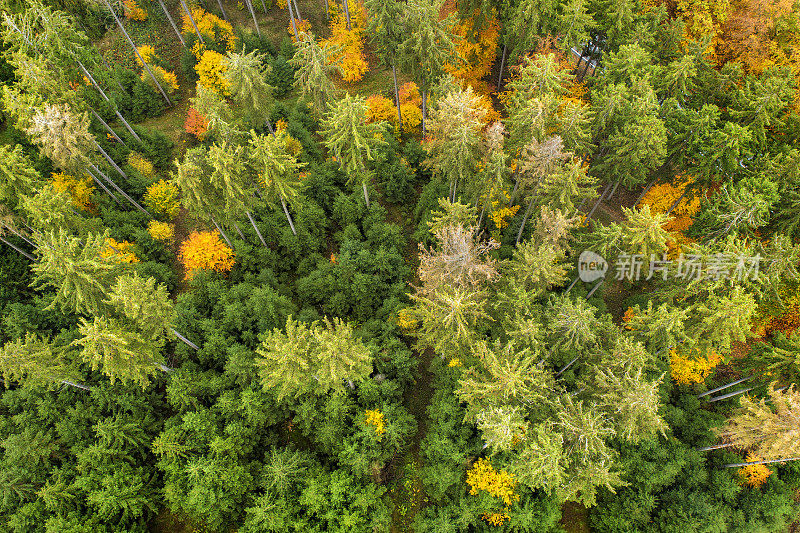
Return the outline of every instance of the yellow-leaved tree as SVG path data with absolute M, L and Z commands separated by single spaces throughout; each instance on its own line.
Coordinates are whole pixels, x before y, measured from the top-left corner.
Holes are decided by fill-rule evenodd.
M 172 182 L 161 179 L 148 187 L 143 198 L 145 204 L 154 214 L 163 216 L 171 220 L 177 216 L 180 210 L 179 191 L 178 185 Z
M 219 272 L 226 272 L 231 270 L 235 261 L 235 255 L 232 249 L 222 241 L 218 232 L 202 231 L 195 231 L 185 240 L 181 243 L 178 256 L 186 271 L 186 279 L 191 279 L 198 270 L 211 270 Z

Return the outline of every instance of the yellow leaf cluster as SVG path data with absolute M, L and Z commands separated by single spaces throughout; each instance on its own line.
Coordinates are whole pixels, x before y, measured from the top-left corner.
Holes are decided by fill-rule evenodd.
M 119 262 L 124 263 L 138 263 L 140 261 L 133 251 L 134 243 L 127 241 L 118 242 L 112 238 L 106 238 L 106 248 L 99 254 L 104 258 L 113 258 Z
M 381 411 L 377 410 L 365 410 L 366 424 L 374 426 L 375 433 L 379 436 L 378 440 L 380 440 L 382 435 L 384 434 L 386 430 L 385 428 L 384 415 Z
M 459 367 L 463 366 L 462 361 L 458 358 L 454 358 L 449 361 L 448 366 L 451 367 Z
M 295 23 L 297 30 L 298 34 L 305 33 L 311 35 L 310 26 L 310 22 L 306 19 L 300 20 L 295 18 Z M 288 26 L 287 25 L 287 30 L 290 35 L 292 42 L 295 43 L 297 42 L 294 35 L 294 28 L 290 22 Z M 285 5 L 281 5 L 281 8 L 285 7 Z
M 194 67 L 199 77 L 197 84 L 213 91 L 222 96 L 226 96 L 229 94 L 228 81 L 224 78 L 224 74 L 227 69 L 227 60 L 225 56 L 213 50 L 204 50 L 199 61 Z
M 628 307 L 623 316 L 622 317 L 622 322 L 625 323 L 625 329 L 631 330 L 632 328 L 629 324 L 629 322 L 636 316 L 632 307 Z
M 690 198 L 688 193 L 669 214 L 674 218 L 663 225 L 663 228 L 671 234 L 673 241 L 668 243 L 668 257 L 675 257 L 687 246 L 694 241 L 685 235 L 685 231 L 693 224 L 693 217 L 699 211 L 701 201 L 700 194 L 696 193 Z M 687 186 L 694 180 L 690 176 L 675 176 L 674 183 L 655 184 L 643 197 L 637 207 L 649 206 L 652 214 L 663 214 L 682 196 Z
M 74 207 L 91 212 L 95 211 L 93 200 L 93 194 L 95 189 L 91 179 L 88 176 L 83 178 L 77 178 L 71 175 L 60 173 L 54 173 L 51 178 L 51 183 L 56 191 L 69 193 Z
M 515 205 L 512 207 L 504 207 L 493 211 L 490 217 L 497 229 L 502 229 L 508 226 L 510 221 L 516 214 L 520 207 L 519 205 Z
M 397 318 L 397 322 L 400 328 L 407 331 L 411 331 L 417 328 L 418 323 L 411 310 L 407 308 L 402 308 L 398 313 Z
M 201 232 L 194 231 L 188 238 L 181 243 L 178 256 L 186 271 L 186 279 L 191 279 L 197 271 L 203 269 L 224 272 L 230 271 L 234 265 L 235 257 L 233 250 L 222 241 L 218 232 L 201 231 Z
M 283 138 L 284 144 L 287 152 L 296 157 L 298 157 L 302 151 L 302 144 L 287 132 L 288 125 L 286 121 L 281 119 L 276 122 L 276 136 Z
M 153 62 L 154 58 L 158 57 L 155 52 L 153 45 L 143 45 L 138 47 L 137 46 L 137 50 L 144 61 L 149 64 Z M 135 59 L 137 64 L 142 67 L 142 63 L 137 55 Z
M 141 174 L 143 176 L 149 179 L 155 179 L 155 170 L 153 164 L 149 161 L 141 154 L 137 152 L 131 152 L 127 159 L 128 164 Z
M 359 81 L 368 70 L 368 65 L 364 56 L 364 42 L 366 13 L 362 2 L 353 2 L 349 4 L 351 24 L 351 29 L 347 30 L 347 23 L 344 11 L 333 2 L 330 17 L 330 23 L 331 37 L 322 41 L 340 49 L 339 53 L 330 57 L 331 63 L 341 60 L 342 79 L 349 83 Z
M 148 232 L 153 239 L 159 241 L 163 241 L 170 244 L 174 238 L 174 225 L 172 224 L 155 220 L 151 220 L 148 224 Z
M 510 519 L 510 517 L 507 513 L 500 511 L 490 512 L 481 514 L 482 519 L 491 525 L 496 526 L 502 526 L 505 522 L 505 521 Z
M 178 90 L 179 86 L 176 74 L 172 71 L 168 71 L 157 65 L 152 65 L 148 64 L 153 75 L 158 81 L 167 93 L 171 94 Z M 140 78 L 144 81 L 153 85 L 149 74 L 143 69 Z
M 225 44 L 227 50 L 234 50 L 236 46 L 235 36 L 231 24 L 211 13 L 207 12 L 203 9 L 199 7 L 192 7 L 191 12 L 198 29 L 204 40 L 216 45 Z M 181 32 L 187 36 L 196 34 L 190 18 L 185 12 L 182 16 L 182 25 Z M 196 57 L 199 59 L 204 48 L 198 41 L 193 48 Z
M 702 383 L 709 376 L 711 372 L 718 364 L 722 362 L 722 356 L 712 351 L 705 356 L 693 357 L 691 353 L 686 355 L 677 353 L 673 348 L 670 352 L 670 366 L 672 378 L 679 384 Z
M 145 21 L 148 17 L 147 11 L 140 7 L 136 1 L 137 0 L 126 0 L 123 2 L 125 17 L 131 20 L 139 21 L 140 22 Z
M 452 32 L 459 37 L 456 41 L 456 57 L 458 61 L 455 65 L 446 65 L 445 70 L 472 87 L 476 92 L 480 92 L 480 81 L 488 75 L 490 71 L 495 58 L 499 33 L 499 24 L 495 9 L 491 7 L 491 12 L 487 15 L 482 15 L 477 8 L 471 16 L 460 21 L 453 27 Z M 477 25 L 480 18 L 486 17 L 479 32 Z
M 496 471 L 488 458 L 479 458 L 467 472 L 467 482 L 470 486 L 470 495 L 477 495 L 481 490 L 485 491 L 495 498 L 500 498 L 506 506 L 510 506 L 520 498 L 514 491 L 516 482 L 511 474 L 504 470 Z
M 365 102 L 367 106 L 367 121 L 369 122 L 392 121 L 397 122 L 397 114 L 396 107 L 392 99 L 379 95 L 372 95 L 367 98 Z
M 148 187 L 143 198 L 144 203 L 156 214 L 164 216 L 170 220 L 174 219 L 180 211 L 179 190 L 178 186 L 174 183 L 161 179 Z
M 748 486 L 756 488 L 764 484 L 772 472 L 766 465 L 762 464 L 758 465 L 750 465 L 742 467 L 738 471 L 743 483 Z M 748 453 L 746 460 L 746 462 L 753 462 L 762 460 L 763 459 L 752 453 Z

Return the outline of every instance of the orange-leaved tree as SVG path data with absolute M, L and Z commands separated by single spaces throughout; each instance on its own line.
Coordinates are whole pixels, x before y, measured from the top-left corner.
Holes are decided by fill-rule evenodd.
M 332 49 L 338 51 L 330 56 L 329 60 L 331 64 L 339 63 L 343 80 L 349 83 L 359 81 L 368 70 L 368 66 L 364 56 L 364 29 L 366 16 L 363 4 L 354 2 L 351 8 L 350 29 L 348 29 L 346 18 L 342 10 L 338 9 L 335 3 L 332 4 L 330 23 L 331 37 L 323 42 L 332 45 Z
M 186 271 L 186 279 L 191 279 L 198 270 L 213 270 L 219 272 L 226 272 L 231 270 L 235 261 L 235 255 L 232 249 L 220 240 L 219 232 L 201 231 L 194 231 L 188 238 L 181 243 L 178 257 Z
M 199 140 L 203 141 L 208 129 L 208 122 L 207 118 L 197 111 L 194 107 L 190 107 L 188 111 L 184 126 L 185 131 L 190 134 L 195 136 Z

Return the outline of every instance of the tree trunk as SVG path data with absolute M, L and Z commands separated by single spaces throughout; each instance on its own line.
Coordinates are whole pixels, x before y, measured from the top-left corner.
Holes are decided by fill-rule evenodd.
M 118 136 L 102 118 L 91 108 L 88 108 L 94 116 L 104 127 L 113 137 L 116 141 L 122 144 L 127 147 L 126 143 L 120 138 Z
M 346 18 L 346 26 L 348 31 L 351 31 L 351 22 L 350 18 L 348 2 L 347 0 L 343 0 L 343 6 Z
M 170 328 L 170 330 L 176 337 L 187 345 L 196 350 L 199 350 L 199 347 L 190 341 L 185 337 L 179 333 L 173 328 Z
M 568 287 L 564 293 L 564 294 L 568 294 L 570 291 L 578 281 L 579 281 L 580 277 L 576 277 L 571 283 Z
M 266 247 L 267 245 L 263 237 L 252 216 L 250 212 L 248 211 L 247 210 L 246 214 L 249 220 L 259 239 L 263 246 Z
M 97 167 L 90 163 L 90 167 L 96 172 L 114 188 L 118 192 L 126 199 L 135 207 L 141 212 L 153 218 L 151 214 L 134 200 L 101 171 Z
M 637 198 L 633 205 L 635 206 L 639 204 L 639 203 L 642 199 L 653 186 L 656 183 L 657 179 L 653 179 L 645 188 L 642 192 Z
M 326 21 L 329 21 L 329 2 L 330 1 L 326 0 L 325 1 L 326 10 L 325 11 Z
M 519 184 L 519 177 L 516 170 L 515 171 L 515 175 L 517 175 L 515 182 L 514 187 L 510 196 L 508 207 L 510 208 L 512 206 L 515 199 Z
M 791 461 L 800 460 L 800 457 L 796 457 L 794 458 L 788 458 L 767 460 L 755 461 L 751 462 L 739 463 L 725 464 L 724 467 L 727 468 L 738 467 L 742 467 L 752 465 L 758 465 L 775 463 L 780 462 L 786 462 Z
M 618 187 L 621 182 L 619 181 L 615 183 L 606 200 L 610 200 L 613 196 L 615 193 Z
M 297 19 L 300 21 L 301 25 L 303 21 L 302 16 L 300 12 L 299 7 L 296 0 L 292 0 L 295 13 Z
M 186 45 L 185 41 L 181 33 L 177 27 L 171 15 L 162 0 L 158 0 L 159 5 L 166 16 L 170 24 L 177 36 L 180 41 L 182 46 L 185 47 Z
M 87 172 L 100 187 L 118 204 L 120 204 L 119 200 L 99 179 L 99 178 L 94 175 L 91 171 L 87 169 Z
M 568 369 L 577 361 L 580 356 L 581 355 L 577 355 L 566 365 L 558 371 L 559 372 L 555 374 L 555 377 L 559 377 L 564 372 Z
M 75 383 L 71 381 L 65 380 L 60 380 L 60 384 L 61 383 L 77 388 L 88 391 L 92 391 L 92 388 L 81 384 Z
M 293 221 L 289 212 L 287 206 L 283 197 L 281 197 L 281 203 L 286 217 L 290 225 L 290 227 L 292 231 L 295 236 L 297 235 L 293 222 Z
M 267 15 L 268 15 L 268 11 L 265 2 L 265 0 L 261 0 L 262 6 L 264 10 L 264 14 Z
M 711 403 L 736 396 L 753 390 L 754 387 L 747 388 L 736 391 L 719 396 L 715 397 L 709 399 L 708 402 Z
M 200 33 L 192 14 L 185 2 L 185 0 L 180 0 L 181 3 L 184 10 L 187 14 L 195 31 L 198 38 L 201 43 L 204 43 L 201 33 Z
M 127 121 L 115 107 L 114 112 L 134 139 L 140 143 L 142 143 L 142 140 Z
M 486 203 L 484 203 L 482 207 L 479 219 L 477 228 L 479 228 L 481 227 L 484 216 L 486 209 Z
M 101 153 L 104 157 L 124 178 L 128 178 L 126 174 L 113 160 L 97 142 L 93 137 L 92 141 L 95 146 Z
M 516 243 L 514 244 L 518 245 L 522 237 L 526 222 L 532 208 L 534 198 L 531 199 L 527 208 L 517 236 Z
M 99 55 L 108 71 L 113 74 L 113 70 L 107 61 L 103 54 L 97 54 Z M 118 80 L 114 77 L 113 79 L 122 92 L 125 92 L 125 89 Z
M 362 187 L 365 200 L 367 209 L 371 208 L 370 207 L 370 204 L 367 186 L 366 183 L 366 178 L 365 178 L 363 179 L 362 180 Z
M 246 242 L 246 239 L 237 223 L 233 221 L 233 225 L 235 229 L 239 235 L 241 239 L 242 240 Z
M 426 132 L 426 112 L 427 92 L 422 90 L 422 121 L 421 119 L 422 127 L 422 135 L 424 139 Z
M 223 6 L 221 0 L 217 0 L 218 7 L 219 7 L 222 14 L 224 20 L 230 22 L 230 21 L 225 11 Z
M 395 63 L 393 61 L 392 66 L 393 79 L 396 101 L 398 120 L 399 130 L 402 135 L 403 129 L 402 120 L 402 116 L 400 106 L 399 93 L 397 80 L 396 67 Z
M 260 28 L 258 23 L 256 17 L 253 6 L 252 5 L 252 1 L 250 0 L 245 0 L 248 8 L 251 14 L 258 35 L 261 36 Z
M 171 107 L 172 103 L 168 96 L 161 85 L 155 77 L 150 68 L 141 56 L 137 48 L 121 22 L 117 16 L 108 0 L 104 0 L 114 19 L 122 31 L 133 50 L 136 56 L 143 65 L 149 76 L 155 84 L 167 103 L 167 105 Z
M 675 200 L 668 210 L 666 211 L 665 215 L 669 215 L 679 204 L 684 198 L 686 196 L 690 189 L 692 184 L 690 183 L 685 187 L 684 191 L 679 198 Z
M 291 0 L 287 0 L 287 4 L 291 23 L 296 42 L 299 44 L 299 37 L 295 20 L 291 3 Z
M 3 237 L 0 237 L 0 242 L 2 242 L 6 244 L 23 256 L 34 262 L 36 262 L 36 258 L 27 253 L 20 248 L 8 241 Z
M 751 379 L 755 376 L 749 376 L 729 383 L 708 391 L 702 393 L 696 396 L 699 398 L 715 393 L 730 387 L 742 383 Z
M 503 51 L 502 56 L 499 75 L 498 79 L 497 90 L 500 91 L 503 75 L 504 67 L 507 51 L 507 43 L 504 43 Z
M 213 216 L 211 218 L 212 222 L 215 226 L 218 231 L 232 250 L 234 249 L 234 247 L 231 241 L 227 235 L 216 221 Z
M 111 102 L 105 93 L 90 73 L 80 61 L 76 61 L 78 65 L 104 100 L 112 107 L 116 115 L 136 140 L 141 143 L 142 141 L 121 114 L 118 109 L 115 103 Z M 105 125 L 107 129 L 110 129 L 100 117 L 95 112 L 95 116 Z M 125 145 L 125 143 L 112 131 L 112 135 Z M 122 89 L 121 84 L 120 87 Z
M 37 245 L 26 237 L 11 226 L 9 225 L 5 225 L 6 228 L 10 230 L 10 231 L 30 245 L 34 248 L 38 247 L 37 246 Z M 0 223 L 0 227 L 4 226 Z
M 584 220 L 582 225 L 587 223 L 591 218 L 594 212 L 600 204 L 608 191 L 613 184 L 609 183 L 604 190 Z

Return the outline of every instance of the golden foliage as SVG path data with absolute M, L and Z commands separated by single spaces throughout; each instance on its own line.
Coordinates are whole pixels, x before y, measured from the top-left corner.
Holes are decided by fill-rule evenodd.
M 705 357 L 701 356 L 694 357 L 697 353 L 681 354 L 677 353 L 674 349 L 670 349 L 670 366 L 672 378 L 679 384 L 702 383 L 709 376 L 711 372 L 718 364 L 722 362 L 723 357 L 713 351 L 708 353 Z
M 384 415 L 381 411 L 377 410 L 365 410 L 366 424 L 374 426 L 374 430 L 380 442 L 382 436 L 386 430 L 385 428 Z
M 198 270 L 213 270 L 219 272 L 226 272 L 231 270 L 235 261 L 235 255 L 232 249 L 222 241 L 218 232 L 203 231 L 199 232 L 195 231 L 181 243 L 178 256 L 186 271 L 186 279 L 191 279 Z
M 759 487 L 765 482 L 772 472 L 766 465 L 761 464 L 759 465 L 750 465 L 739 468 L 738 472 L 742 480 L 743 484 L 754 488 Z M 762 460 L 762 458 L 752 453 L 748 453 L 746 460 L 746 462 L 753 462 Z
M 194 108 L 190 107 L 187 114 L 187 117 L 184 124 L 184 130 L 188 133 L 194 135 L 199 140 L 203 140 L 208 129 L 208 120 Z
M 70 196 L 74 207 L 91 212 L 95 212 L 95 207 L 93 201 L 94 186 L 90 177 L 78 178 L 71 175 L 60 173 L 54 173 L 51 178 L 51 184 L 57 192 L 67 192 Z
M 393 121 L 395 124 L 397 121 L 397 109 L 392 99 L 379 95 L 372 95 L 367 98 L 365 102 L 367 106 L 367 122 Z
M 456 41 L 456 56 L 459 62 L 455 65 L 446 65 L 445 70 L 472 87 L 477 92 L 483 93 L 480 81 L 488 75 L 490 71 L 495 58 L 499 33 L 499 24 L 495 9 L 491 8 L 490 14 L 482 15 L 477 8 L 471 16 L 460 21 L 454 25 L 452 32 L 459 37 Z M 476 31 L 476 27 L 480 18 L 485 18 L 480 32 Z
M 235 36 L 231 24 L 211 13 L 207 12 L 203 9 L 199 7 L 191 7 L 191 12 L 198 29 L 204 40 L 209 41 L 214 44 L 219 45 L 225 44 L 227 50 L 236 50 L 236 44 Z M 182 24 L 181 33 L 187 36 L 196 35 L 192 22 L 188 15 L 184 12 L 182 15 Z M 197 58 L 200 58 L 205 47 L 197 41 L 192 50 Z
M 102 258 L 113 258 L 121 263 L 136 263 L 140 262 L 138 258 L 133 251 L 134 243 L 126 241 L 118 242 L 112 238 L 108 237 L 106 240 L 106 247 L 100 254 Z
M 482 519 L 491 525 L 496 526 L 502 526 L 505 522 L 505 521 L 510 519 L 510 517 L 506 512 L 500 511 L 490 512 L 486 512 L 481 515 Z
M 457 358 L 454 358 L 449 361 L 448 366 L 452 368 L 455 367 L 459 367 L 463 366 L 461 359 Z
M 310 23 L 307 19 L 303 19 L 302 21 L 298 19 L 294 19 L 298 34 L 305 33 L 311 35 Z M 287 30 L 290 35 L 292 42 L 295 43 L 297 42 L 294 35 L 294 29 L 290 21 L 289 25 L 287 26 Z
M 402 329 L 406 331 L 411 331 L 417 328 L 418 322 L 414 316 L 412 311 L 408 308 L 404 308 L 397 312 L 397 320 L 398 326 Z
M 148 17 L 147 11 L 138 5 L 137 0 L 124 0 L 123 4 L 124 8 L 125 17 L 131 20 L 137 21 L 141 22 L 146 20 Z
M 467 472 L 467 482 L 470 486 L 470 495 L 477 495 L 480 490 L 485 491 L 495 498 L 500 498 L 506 506 L 510 506 L 515 502 L 519 500 L 519 496 L 514 491 L 516 484 L 513 475 L 504 470 L 496 471 L 488 458 L 479 458 Z
M 150 179 L 155 179 L 155 170 L 153 164 L 149 161 L 141 154 L 137 152 L 131 152 L 127 159 L 128 164 L 136 170 L 143 176 Z
M 177 184 L 161 179 L 148 187 L 144 195 L 143 200 L 147 207 L 151 209 L 155 214 L 164 216 L 171 220 L 177 216 L 180 210 L 179 191 Z
M 150 69 L 153 75 L 167 92 L 171 94 L 179 88 L 176 75 L 173 71 L 167 71 L 163 68 L 153 63 L 159 59 L 152 45 L 143 45 L 137 48 L 139 54 Z M 156 88 L 142 62 L 136 56 L 136 63 L 143 68 L 140 77 L 145 82 Z
M 153 239 L 159 241 L 170 243 L 174 240 L 174 225 L 172 224 L 155 220 L 151 220 L 148 224 L 148 232 Z
M 347 30 L 347 21 L 343 10 L 335 2 L 330 4 L 330 24 L 331 36 L 320 43 L 323 47 L 326 43 L 339 49 L 339 53 L 330 56 L 330 64 L 340 61 L 342 78 L 345 82 L 352 83 L 360 80 L 369 68 L 364 56 L 364 46 L 366 11 L 361 2 L 349 2 L 351 29 Z
M 144 61 L 149 64 L 153 62 L 153 59 L 157 57 L 153 45 L 143 45 L 136 48 L 139 54 Z M 136 63 L 140 66 L 142 66 L 142 63 L 137 55 L 135 58 Z
M 664 224 L 663 228 L 670 233 L 673 238 L 668 244 L 668 257 L 676 257 L 686 247 L 694 241 L 685 235 L 685 231 L 693 224 L 693 218 L 700 209 L 701 195 L 696 191 L 694 195 L 687 194 L 670 213 L 673 219 Z M 643 197 L 637 207 L 649 206 L 651 214 L 663 214 L 682 196 L 687 186 L 693 181 L 692 177 L 679 175 L 674 178 L 674 183 L 655 184 Z
M 229 95 L 228 82 L 223 75 L 227 69 L 227 59 L 221 54 L 213 50 L 204 50 L 200 58 L 199 62 L 195 65 L 195 69 L 199 77 L 198 84 L 223 96 Z
M 622 322 L 625 323 L 625 329 L 631 330 L 632 328 L 629 324 L 629 322 L 636 316 L 632 307 L 628 307 L 624 314 L 622 318 Z

